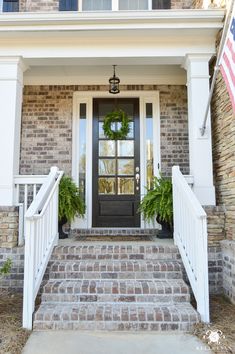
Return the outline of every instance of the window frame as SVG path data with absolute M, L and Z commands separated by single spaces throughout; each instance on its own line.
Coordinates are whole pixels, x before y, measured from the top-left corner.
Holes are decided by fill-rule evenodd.
M 5 13 L 12 12 L 16 13 L 17 12 L 18 14 L 19 10 L 20 2 L 19 0 L 7 0 L 3 1 L 5 0 L 0 0 L 0 13 Z M 4 2 L 7 3 L 13 3 L 11 2 L 16 3 L 18 3 L 18 10 L 16 11 L 3 11 L 4 9 Z
M 78 12 L 99 12 L 108 12 L 121 11 L 119 12 L 126 11 L 154 11 L 158 9 L 152 9 L 152 0 L 148 0 L 148 9 L 144 10 L 120 10 L 119 7 L 119 0 L 111 0 L 111 10 L 93 10 L 89 11 L 87 10 L 83 10 L 83 1 L 85 0 L 77 0 L 77 4 Z M 73 11 L 75 10 L 70 10 Z

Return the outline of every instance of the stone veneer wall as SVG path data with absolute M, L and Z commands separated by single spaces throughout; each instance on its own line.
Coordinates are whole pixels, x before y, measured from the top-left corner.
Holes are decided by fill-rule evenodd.
M 109 89 L 105 86 L 25 86 L 23 100 L 22 127 L 21 147 L 20 170 L 20 174 L 47 174 L 51 166 L 56 165 L 68 174 L 71 174 L 72 160 L 72 124 L 73 92 L 78 91 L 106 91 Z M 146 85 L 144 86 L 130 85 L 128 86 L 122 86 L 120 90 L 160 90 L 161 130 L 161 160 L 163 173 L 167 175 L 171 175 L 171 167 L 176 164 L 180 166 L 184 174 L 189 174 L 188 126 L 187 121 L 187 94 L 185 86 L 166 86 Z
M 232 110 L 232 107 L 227 89 L 224 81 L 220 72 L 218 73 L 212 101 L 212 137 L 213 155 L 214 177 L 216 192 L 217 204 L 222 206 L 224 210 L 225 223 L 224 224 L 224 235 L 227 240 L 221 241 L 223 266 L 223 286 L 224 292 L 235 304 L 235 219 L 235 115 Z M 217 39 L 217 49 L 219 45 L 221 34 L 220 32 Z M 214 64 L 212 63 L 212 68 Z
M 58 11 L 59 7 L 59 0 L 20 0 L 20 11 L 23 12 L 43 12 Z M 171 0 L 171 8 L 174 9 L 188 9 L 194 7 L 192 6 L 193 0 Z
M 1 207 L 0 205 L 0 247 L 6 247 L 11 248 L 17 246 L 18 240 L 18 230 L 19 216 L 18 207 Z

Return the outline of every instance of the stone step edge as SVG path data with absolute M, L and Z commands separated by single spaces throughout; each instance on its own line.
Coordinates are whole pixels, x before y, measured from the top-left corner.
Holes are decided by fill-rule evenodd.
M 186 332 L 191 332 L 195 324 L 199 321 L 185 322 L 178 321 L 176 322 L 141 322 L 134 321 L 136 322 L 127 321 L 129 322 L 115 321 L 97 321 L 92 323 L 91 321 L 84 321 L 80 322 L 76 321 L 66 321 L 68 322 L 60 321 L 56 322 L 46 321 L 35 321 L 33 326 L 33 330 L 38 332 L 48 330 L 66 330 L 95 331 L 118 331 L 141 332 L 145 331 L 154 332 L 171 332 L 173 331 L 177 333 Z

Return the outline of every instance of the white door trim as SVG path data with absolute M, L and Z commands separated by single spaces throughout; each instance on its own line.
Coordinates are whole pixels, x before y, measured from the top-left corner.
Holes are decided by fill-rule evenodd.
M 86 215 L 84 219 L 77 218 L 73 223 L 72 228 L 92 228 L 92 157 L 93 121 L 93 99 L 98 98 L 113 98 L 113 95 L 105 91 L 83 91 L 79 92 L 74 92 L 73 97 L 72 145 L 72 178 L 78 183 L 79 174 L 78 167 L 79 163 L 78 159 L 79 155 L 79 146 L 78 142 L 79 134 L 79 121 L 80 113 L 79 108 L 81 103 L 85 103 L 87 105 L 87 109 L 86 150 L 86 192 L 85 196 L 86 202 Z M 139 98 L 140 128 L 140 146 L 141 198 L 145 193 L 146 177 L 145 136 L 146 132 L 144 119 L 146 115 L 145 108 L 147 103 L 153 103 L 153 116 L 154 134 L 156 138 L 153 145 L 154 153 L 154 174 L 158 176 L 161 164 L 160 157 L 160 114 L 159 91 L 123 91 L 115 97 L 121 98 L 124 97 L 134 97 Z M 141 219 L 141 228 L 146 228 L 153 227 L 148 225 Z

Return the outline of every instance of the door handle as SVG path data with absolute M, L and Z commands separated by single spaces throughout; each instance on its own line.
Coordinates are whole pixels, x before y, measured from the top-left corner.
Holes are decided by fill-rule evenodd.
M 136 173 L 135 177 L 136 179 L 136 184 L 139 185 L 140 175 L 139 173 Z

